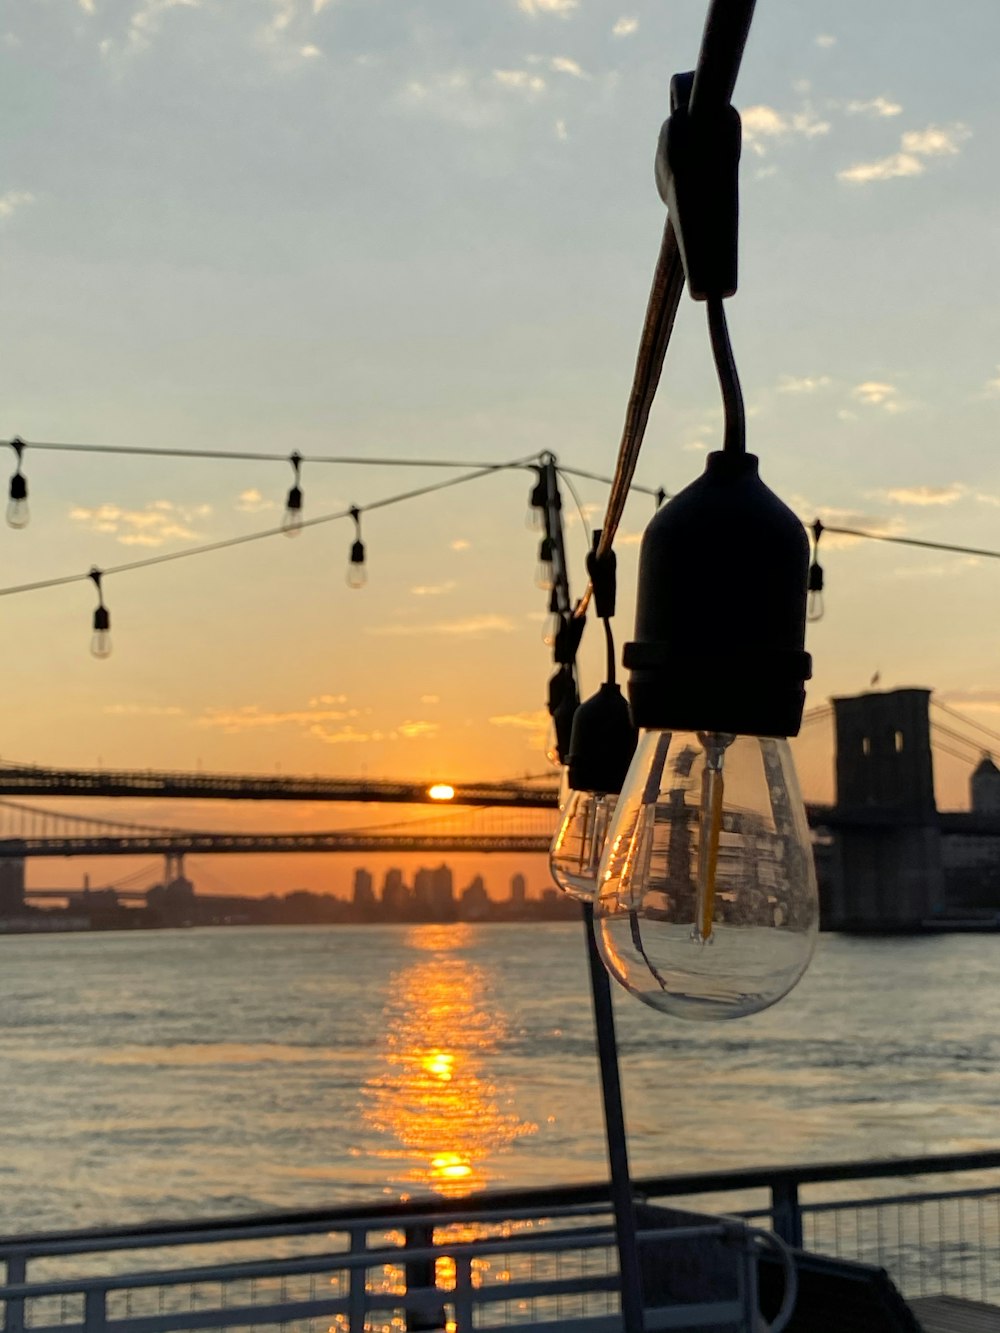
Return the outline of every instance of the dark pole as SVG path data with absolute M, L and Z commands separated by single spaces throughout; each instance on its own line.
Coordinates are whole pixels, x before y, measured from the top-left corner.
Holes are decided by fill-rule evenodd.
M 637 1230 L 629 1167 L 614 1018 L 609 977 L 599 953 L 594 933 L 594 910 L 592 902 L 582 904 L 600 1071 L 610 1174 L 611 1197 L 615 1218 L 620 1275 L 621 1308 L 625 1333 L 644 1333 L 642 1279 L 636 1234 Z

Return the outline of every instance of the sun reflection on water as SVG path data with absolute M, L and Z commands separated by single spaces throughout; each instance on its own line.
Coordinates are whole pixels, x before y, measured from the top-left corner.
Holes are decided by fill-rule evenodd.
M 490 1163 L 523 1135 L 535 1133 L 538 1127 L 521 1119 L 513 1108 L 512 1089 L 498 1080 L 490 1058 L 499 1055 L 506 1033 L 505 1015 L 496 1007 L 489 971 L 463 957 L 460 951 L 471 942 L 472 928 L 464 925 L 414 927 L 407 935 L 407 945 L 426 956 L 391 976 L 382 1015 L 379 1045 L 380 1067 L 363 1088 L 362 1113 L 367 1124 L 385 1138 L 385 1145 L 374 1151 L 381 1160 L 398 1165 L 389 1169 L 395 1182 L 430 1189 L 443 1195 L 460 1196 L 484 1187 L 496 1176 Z

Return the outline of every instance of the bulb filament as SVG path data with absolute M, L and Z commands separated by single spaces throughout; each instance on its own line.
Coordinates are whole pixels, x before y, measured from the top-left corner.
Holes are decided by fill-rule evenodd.
M 717 875 L 724 792 L 723 761 L 725 750 L 734 738 L 713 733 L 699 736 L 706 750 L 705 765 L 702 775 L 701 810 L 701 824 L 698 852 L 696 919 L 693 934 L 702 943 L 710 942 L 713 934 Z

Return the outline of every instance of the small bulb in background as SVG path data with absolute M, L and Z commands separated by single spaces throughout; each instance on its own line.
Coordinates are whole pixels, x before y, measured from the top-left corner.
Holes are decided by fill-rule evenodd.
M 818 895 L 808 824 L 787 740 L 706 732 L 649 731 L 643 733 L 615 812 L 600 870 L 596 912 L 600 950 L 610 972 L 625 988 L 652 1007 L 678 1017 L 700 1019 L 735 1018 L 760 1011 L 783 997 L 797 983 L 813 955 L 818 929 Z
M 284 535 L 291 537 L 298 536 L 302 528 L 303 516 L 303 498 L 301 489 L 296 485 L 289 490 L 281 524 Z
M 365 547 L 362 541 L 359 539 L 352 543 L 347 570 L 347 582 L 349 587 L 353 589 L 361 589 L 367 584 L 367 570 L 365 560 Z
M 553 566 L 554 542 L 551 537 L 546 536 L 541 539 L 536 570 L 535 581 L 537 587 L 544 591 L 551 591 L 554 586 L 554 571 Z
M 110 633 L 110 615 L 106 607 L 102 605 L 95 609 L 93 619 L 93 630 L 90 647 L 91 654 L 96 658 L 103 659 L 107 658 L 111 655 L 112 647 Z
M 30 518 L 27 481 L 21 472 L 24 443 L 18 436 L 9 441 L 16 455 L 16 469 L 9 481 L 9 498 L 6 513 L 6 520 L 9 526 L 15 529 L 21 529 L 27 526 Z

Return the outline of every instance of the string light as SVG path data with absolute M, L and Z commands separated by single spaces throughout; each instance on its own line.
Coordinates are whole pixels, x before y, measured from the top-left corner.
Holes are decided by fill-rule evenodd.
M 824 615 L 824 571 L 818 561 L 819 544 L 824 528 L 821 520 L 817 518 L 812 526 L 812 548 L 813 556 L 808 573 L 808 587 L 807 618 L 809 622 L 819 621 Z
M 361 538 L 360 511 L 355 505 L 350 510 L 350 515 L 355 525 L 355 539 L 350 548 L 349 559 L 347 570 L 347 584 L 353 589 L 361 589 L 367 582 L 366 555 L 364 543 Z
M 16 437 L 9 442 L 16 456 L 16 469 L 9 481 L 9 498 L 6 513 L 6 520 L 9 526 L 15 529 L 21 529 L 27 526 L 30 518 L 27 481 L 22 472 L 22 458 L 24 443 L 20 438 Z
M 530 492 L 526 520 L 526 524 L 529 529 L 540 530 L 546 529 L 546 514 L 548 503 L 548 487 L 543 467 L 533 465 L 533 469 L 536 475 L 536 480 Z
M 90 651 L 94 657 L 104 659 L 110 656 L 112 648 L 110 634 L 110 614 L 104 603 L 102 585 L 102 571 L 95 567 L 90 570 L 88 576 L 95 586 L 98 598 L 98 604 L 94 611 Z
M 554 543 L 552 537 L 546 535 L 540 541 L 535 579 L 536 586 L 543 591 L 550 591 L 554 588 L 553 565 Z
M 299 484 L 301 463 L 301 455 L 296 451 L 291 454 L 288 460 L 293 469 L 294 477 L 294 482 L 288 493 L 282 523 L 282 528 L 286 536 L 293 537 L 298 535 L 301 531 L 303 519 L 303 498 L 301 489 Z

